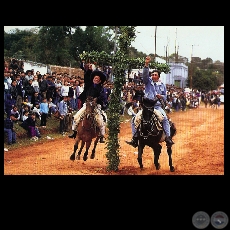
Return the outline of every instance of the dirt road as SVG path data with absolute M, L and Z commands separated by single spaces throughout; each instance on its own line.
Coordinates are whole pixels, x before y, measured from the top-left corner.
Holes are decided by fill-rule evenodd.
M 175 143 L 172 148 L 172 155 L 175 172 L 170 172 L 168 165 L 168 157 L 165 144 L 164 142 L 160 159 L 161 169 L 157 171 L 153 164 L 153 153 L 150 147 L 145 147 L 143 158 L 144 169 L 140 170 L 137 160 L 136 149 L 125 143 L 125 140 L 130 140 L 131 134 L 130 120 L 127 120 L 121 124 L 121 132 L 119 136 L 120 140 L 120 163 L 118 172 L 107 172 L 106 167 L 108 163 L 107 159 L 105 155 L 106 151 L 106 144 L 98 143 L 95 160 L 88 158 L 88 161 L 79 160 L 71 161 L 69 158 L 73 151 L 74 140 L 67 137 L 47 142 L 34 142 L 32 146 L 15 149 L 10 149 L 4 153 L 4 175 L 224 175 L 224 104 L 217 109 L 205 108 L 201 104 L 200 108 L 182 112 L 175 112 L 169 115 L 177 128 L 177 134 L 173 139 Z

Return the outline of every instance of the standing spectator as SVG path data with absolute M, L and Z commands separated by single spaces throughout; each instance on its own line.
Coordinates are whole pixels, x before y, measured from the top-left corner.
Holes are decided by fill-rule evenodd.
M 46 98 L 46 93 L 48 88 L 48 84 L 46 79 L 46 75 L 44 74 L 42 78 L 38 80 L 39 84 L 40 93 L 42 97 L 42 98 Z
M 27 70 L 25 74 L 25 78 L 28 80 L 26 81 L 33 80 L 32 70 L 31 72 L 31 70 Z
M 73 93 L 72 106 L 73 110 L 77 110 L 78 103 L 77 102 L 78 98 L 77 94 L 78 92 L 78 88 L 79 82 L 77 79 L 73 85 Z
M 6 94 L 5 107 L 5 111 L 7 115 L 8 119 L 10 117 L 11 111 L 13 107 L 15 104 L 15 102 L 12 98 L 11 94 Z
M 178 112 L 180 110 L 181 106 L 181 102 L 179 96 L 180 95 L 176 95 L 175 106 L 175 111 Z
M 25 86 L 25 96 L 29 97 L 28 98 L 28 102 L 31 102 L 32 96 L 32 94 L 33 96 L 35 91 L 33 86 L 32 85 L 32 79 L 30 79 L 28 83 L 29 84 Z
M 7 96 L 8 93 L 9 95 L 9 87 L 7 79 L 7 74 L 8 74 L 5 70 L 4 75 L 4 112 L 6 113 L 5 107 Z
M 68 113 L 68 108 L 67 103 L 68 97 L 66 96 L 65 95 L 61 101 L 60 100 L 59 106 L 60 118 L 59 116 L 60 122 L 59 130 L 60 134 L 62 134 L 63 136 L 65 129 L 66 117 Z
M 49 98 L 53 98 L 54 93 L 55 89 L 55 85 L 54 80 L 56 79 L 51 77 L 53 76 L 48 76 L 47 81 L 48 86 L 47 90 L 46 95 L 47 100 L 49 100 Z
M 8 116 L 4 121 L 4 133 L 7 133 L 8 142 L 8 146 L 9 145 L 16 143 L 16 134 L 14 128 L 13 119 L 14 121 L 14 114 L 11 114 L 9 118 Z
M 17 74 L 16 77 L 16 85 L 17 93 L 16 104 L 18 108 L 18 110 L 21 114 L 22 109 L 23 93 L 23 83 L 21 79 L 21 75 L 19 74 Z
M 181 106 L 182 111 L 185 111 L 186 107 L 186 102 L 187 102 L 186 98 L 184 94 L 183 94 L 180 96 Z
M 32 85 L 34 89 L 34 91 L 40 93 L 39 82 L 38 81 L 38 77 L 39 76 L 35 75 L 32 82 Z
M 14 105 L 16 105 L 17 95 L 18 94 L 16 86 L 17 85 L 17 81 L 15 80 L 13 80 L 11 84 L 10 93 L 12 96 L 13 101 L 14 99 Z
M 38 92 L 34 92 L 34 93 L 31 98 L 31 105 L 32 103 L 34 108 L 36 104 L 39 104 L 40 105 L 42 101 L 42 97 L 41 96 Z
M 84 89 L 84 83 L 83 82 L 79 82 L 81 83 L 77 86 L 76 91 L 77 89 L 77 109 L 80 110 L 81 109 L 83 104 L 81 100 L 80 96 Z
M 74 98 L 75 92 L 74 91 L 75 89 L 72 82 L 70 82 L 68 95 L 69 107 L 73 110 L 74 110 L 74 106 L 75 106 L 74 102 L 75 102 Z
M 66 81 L 65 79 L 64 84 L 61 88 L 60 91 L 60 95 L 61 93 L 62 99 L 65 95 L 67 97 L 69 92 L 69 88 L 70 88 L 67 79 Z
M 49 110 L 49 106 L 46 98 L 43 98 L 42 103 L 40 105 L 41 121 L 40 126 L 43 126 L 41 127 L 46 128 L 47 119 Z

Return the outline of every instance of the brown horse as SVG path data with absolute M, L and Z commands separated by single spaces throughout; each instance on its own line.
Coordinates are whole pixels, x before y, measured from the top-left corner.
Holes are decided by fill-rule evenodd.
M 80 122 L 77 128 L 77 132 L 76 139 L 74 146 L 74 151 L 70 157 L 70 160 L 75 160 L 75 155 L 78 148 L 78 144 L 79 144 L 81 140 L 81 146 L 76 157 L 76 159 L 80 160 L 80 155 L 86 143 L 86 149 L 83 158 L 84 161 L 86 161 L 88 157 L 88 151 L 91 145 L 92 140 L 95 138 L 94 145 L 90 158 L 94 160 L 96 147 L 100 137 L 99 134 L 99 130 L 96 124 L 94 117 L 94 110 L 97 105 L 96 101 L 91 97 L 86 98 L 86 109 Z

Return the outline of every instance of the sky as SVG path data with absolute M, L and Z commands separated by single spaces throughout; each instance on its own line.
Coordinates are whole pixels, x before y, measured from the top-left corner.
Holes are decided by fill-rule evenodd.
M 218 60 L 224 63 L 224 26 L 136 26 L 136 40 L 130 44 L 138 50 L 146 54 L 155 53 L 155 30 L 156 32 L 156 53 L 160 56 L 166 56 L 166 49 L 168 54 L 175 53 L 175 48 L 179 55 L 187 58 L 191 61 L 191 57 L 199 57 L 202 59 L 211 58 L 214 62 Z M 4 26 L 4 31 L 8 32 L 13 29 L 17 28 L 21 30 L 28 29 L 36 27 L 37 26 Z

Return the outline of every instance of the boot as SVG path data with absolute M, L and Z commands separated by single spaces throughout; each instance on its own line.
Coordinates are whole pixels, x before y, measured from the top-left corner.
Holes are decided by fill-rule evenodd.
M 100 143 L 105 143 L 104 136 L 101 136 L 100 139 Z
M 171 145 L 175 144 L 174 143 L 171 138 L 170 136 L 166 137 L 165 140 L 166 144 Z
M 73 131 L 74 133 L 73 134 L 68 136 L 70 138 L 74 138 L 75 140 L 77 133 L 77 131 Z
M 126 141 L 126 143 L 134 147 L 135 149 L 138 145 L 138 137 L 133 136 L 132 140 L 130 142 Z

